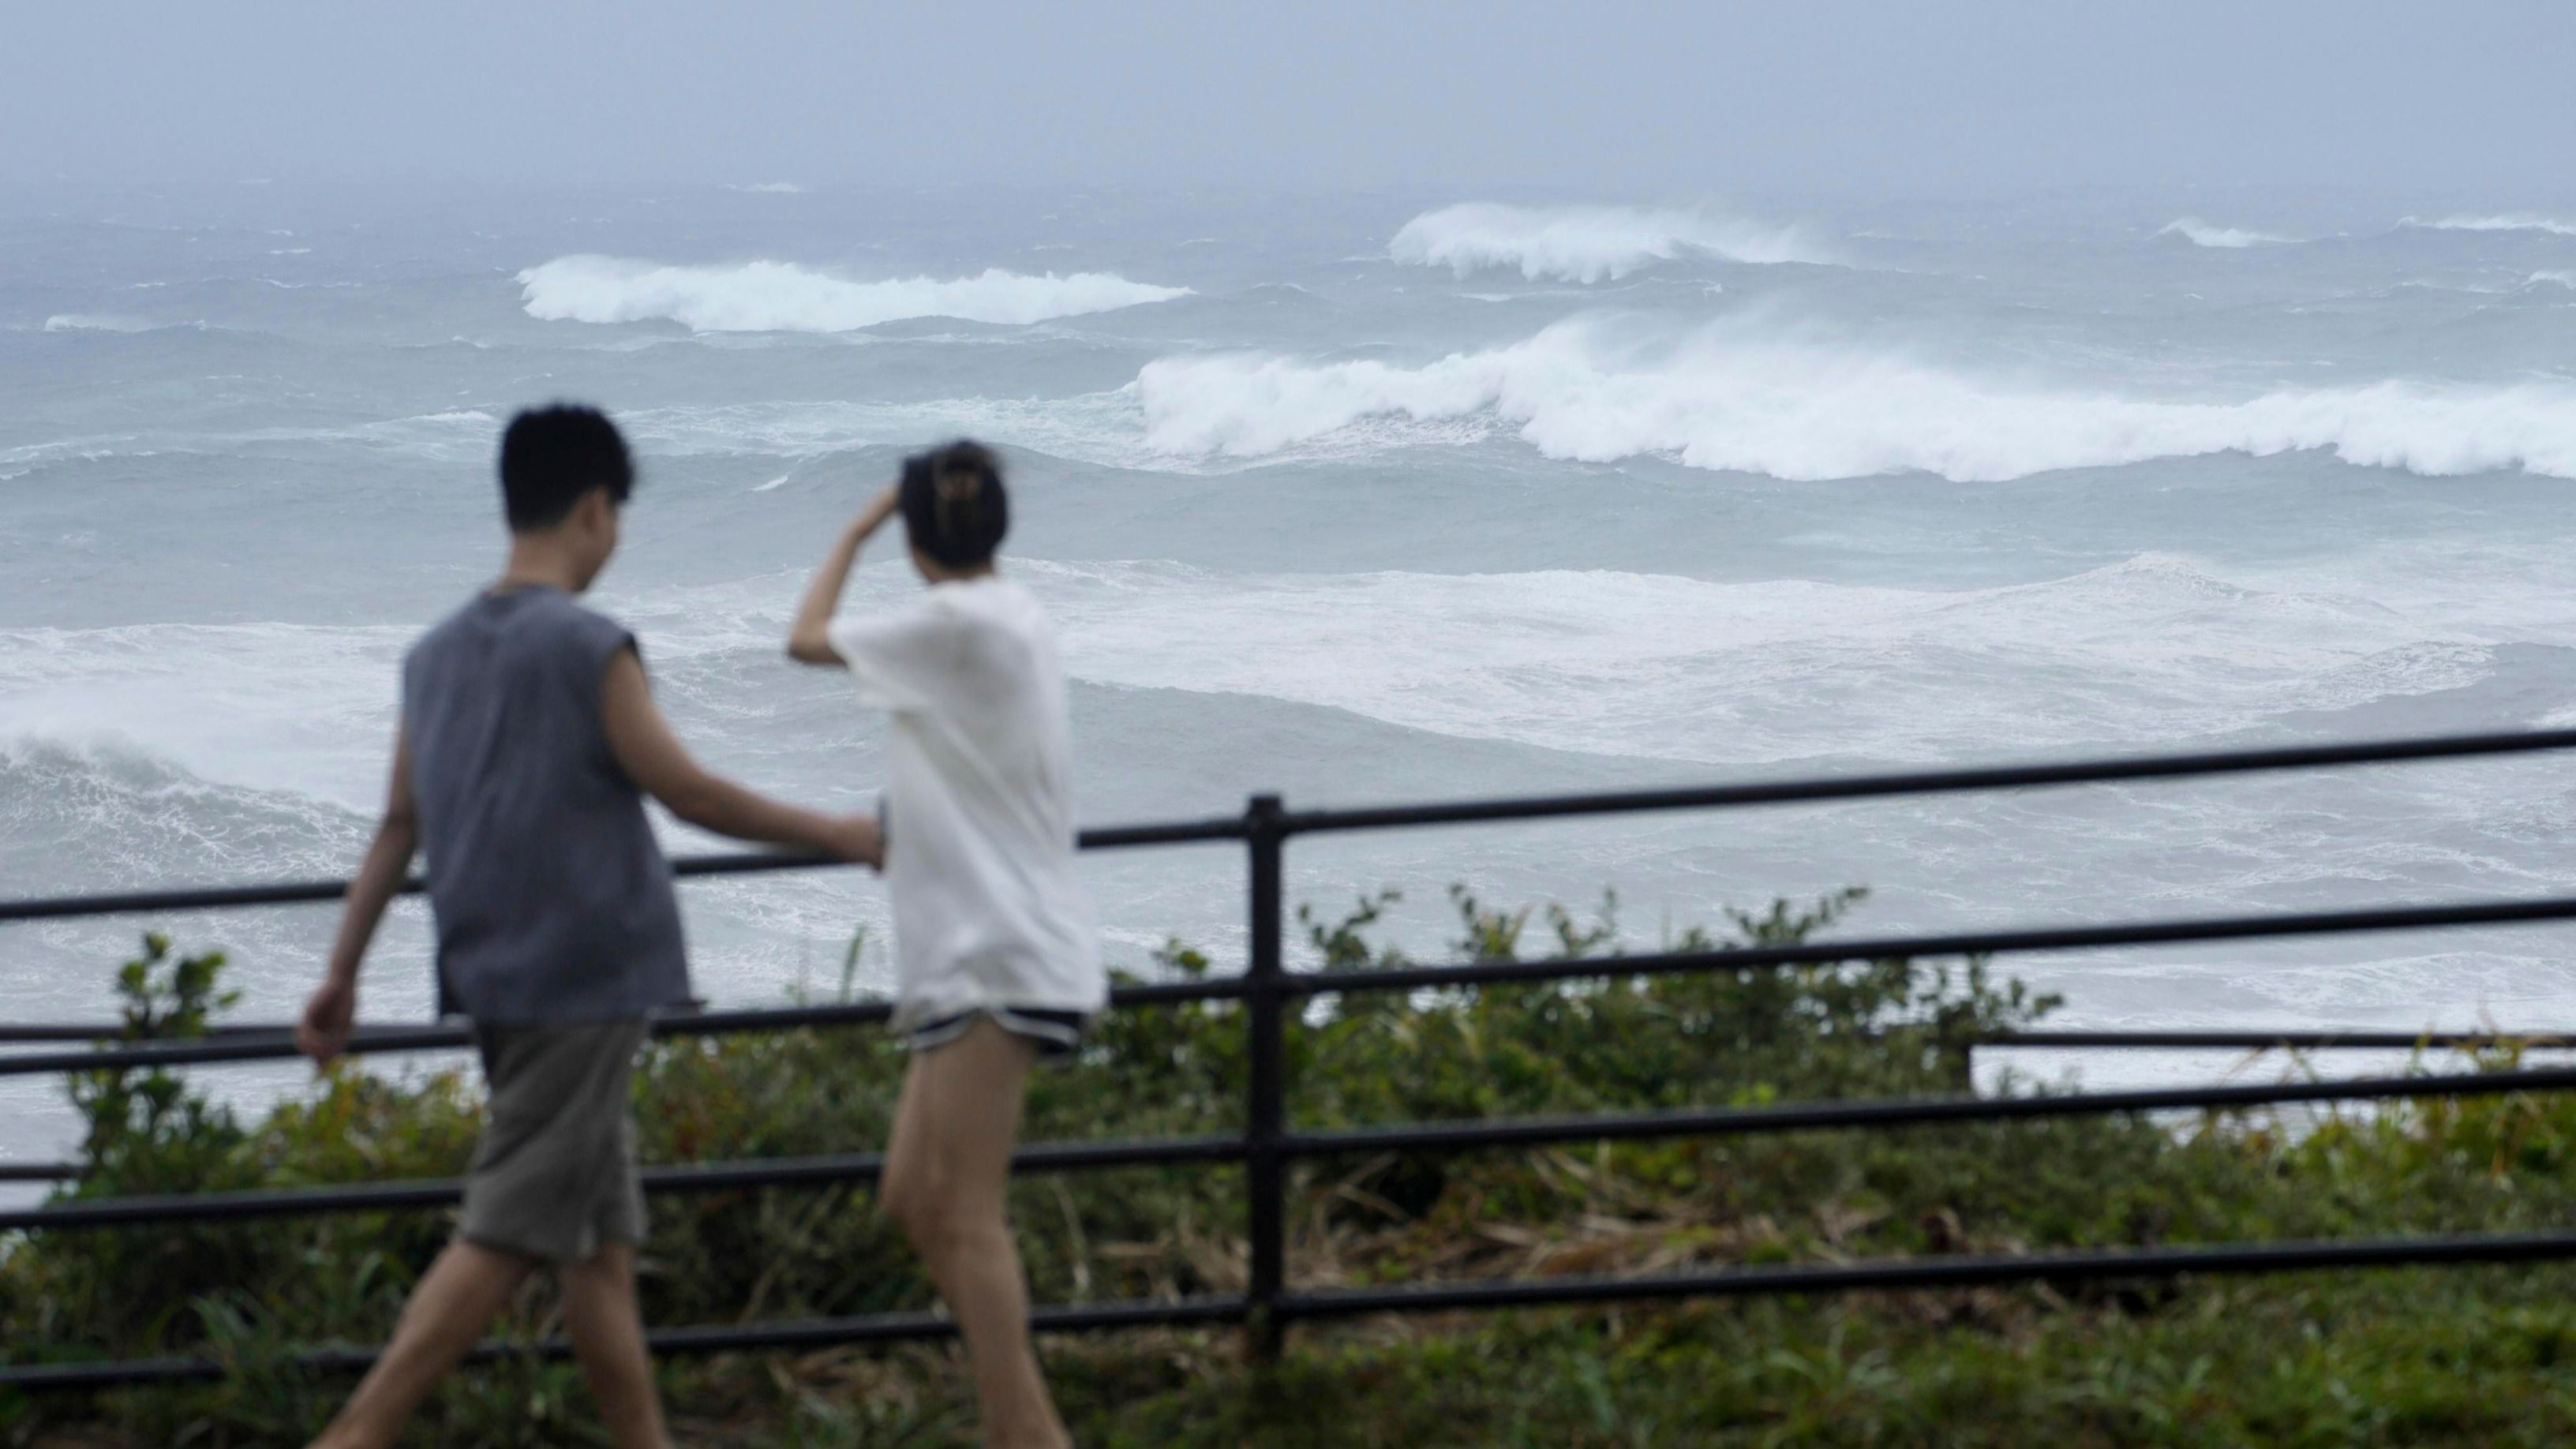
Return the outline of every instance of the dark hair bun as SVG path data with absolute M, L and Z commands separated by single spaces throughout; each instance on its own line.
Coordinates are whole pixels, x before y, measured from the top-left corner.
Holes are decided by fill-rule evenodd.
M 898 495 L 911 545 L 946 568 L 973 568 L 989 563 L 1007 532 L 1009 509 L 999 458 L 988 448 L 972 441 L 963 440 L 905 459 Z

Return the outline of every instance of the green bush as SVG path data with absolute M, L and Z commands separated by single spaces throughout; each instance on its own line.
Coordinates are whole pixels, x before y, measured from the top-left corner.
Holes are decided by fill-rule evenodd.
M 1049 1345 L 1051 1367 L 1084 1443 L 1443 1444 L 2560 1443 L 2576 1396 L 2576 1281 L 2553 1269 L 2320 1275 L 2261 1281 L 1720 1302 L 1302 1328 L 1276 1369 L 1245 1365 L 1230 1332 L 1149 1332 Z M 1290 1275 L 1302 1287 L 1533 1274 L 1641 1272 L 1904 1254 L 2549 1226 L 2565 1221 L 2576 1113 L 2558 1097 L 2495 1096 L 2326 1116 L 2291 1130 L 2265 1114 L 2161 1122 L 2113 1117 L 1317 1161 L 1292 1175 Z M 1564 984 L 1320 997 L 1287 1034 L 1290 1112 L 1301 1128 L 1969 1092 L 1972 1042 L 2038 1020 L 2056 1004 L 1967 964 L 1881 963 L 1599 978 Z M 448 1230 L 447 1214 L 415 1211 L 30 1235 L 0 1259 L 10 1359 L 211 1354 L 230 1369 L 223 1384 L 0 1402 L 0 1425 L 21 1444 L 79 1425 L 85 1443 L 285 1443 L 318 1425 L 347 1385 L 286 1363 L 297 1345 L 376 1342 Z M 478 1128 L 478 1094 L 462 1069 L 396 1082 L 343 1065 L 247 1124 L 160 1073 L 74 1079 L 89 1132 L 78 1196 L 452 1176 Z M 648 1320 L 669 1326 L 924 1308 L 932 1295 L 910 1255 L 858 1191 L 803 1189 L 658 1196 L 642 1288 Z M 874 1150 L 884 1142 L 905 1056 L 881 1031 L 815 1030 L 659 1042 L 636 1082 L 647 1161 L 682 1162 Z M 1158 1297 L 1241 1289 L 1243 1185 L 1234 1169 L 1178 1167 L 1033 1177 L 1014 1185 L 1014 1210 L 1039 1301 Z M 820 1445 L 971 1443 L 962 1376 L 944 1347 L 669 1363 L 665 1390 L 695 1443 Z M 1225 1133 L 1241 1128 L 1245 1037 L 1236 1005 L 1207 1003 L 1116 1013 L 1072 1062 L 1035 1078 L 1026 1122 L 1032 1141 Z M 598 1432 L 572 1369 L 518 1358 L 461 1377 L 433 1403 L 416 1442 L 463 1445 L 593 1442 Z M 1619 939 L 1610 913 L 1498 912 L 1456 891 L 1461 953 L 1479 959 L 1601 956 Z M 129 1036 L 194 1034 L 222 1004 L 219 956 L 174 960 L 159 939 L 120 976 Z M 1404 964 L 1369 938 L 1390 896 L 1300 923 L 1327 973 Z M 1727 941 L 1790 942 L 1841 917 L 1858 893 L 1732 919 Z M 551 1293 L 532 1289 L 504 1330 L 518 1339 L 551 1332 Z M 1209 961 L 1176 942 L 1157 956 L 1158 975 L 1201 976 Z

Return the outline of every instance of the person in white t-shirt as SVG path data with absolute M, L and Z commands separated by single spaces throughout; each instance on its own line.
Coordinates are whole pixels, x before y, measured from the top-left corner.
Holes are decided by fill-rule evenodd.
M 808 587 L 787 647 L 798 662 L 846 667 L 864 702 L 891 714 L 883 813 L 884 868 L 893 910 L 899 987 L 894 1026 L 914 1047 L 879 1190 L 883 1204 L 921 1253 L 967 1344 L 989 1444 L 1000 1446 L 1069 1444 L 1029 1346 L 1027 1289 L 1007 1220 L 1004 1194 L 1029 1071 L 1039 1056 L 1069 1054 L 1107 996 L 1093 910 L 1076 872 L 1065 686 L 1051 626 L 1030 593 L 997 574 L 993 556 L 1009 525 L 999 459 L 982 445 L 961 441 L 906 460 L 900 478 L 849 523 Z M 926 592 L 909 606 L 874 616 L 834 617 L 860 547 L 899 512 Z

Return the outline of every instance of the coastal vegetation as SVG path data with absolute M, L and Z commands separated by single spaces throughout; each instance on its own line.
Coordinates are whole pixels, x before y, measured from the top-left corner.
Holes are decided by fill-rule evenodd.
M 2576 1435 L 2576 1271 L 2554 1267 L 2428 1269 L 1657 1304 L 1376 1320 L 1297 1328 L 1276 1366 L 1255 1366 L 1234 1329 L 1147 1330 L 1043 1344 L 1077 1440 L 1087 1445 L 2548 1445 Z M 1289 1275 L 1301 1287 L 1674 1270 L 1901 1255 L 2563 1227 L 2576 1189 L 2576 1101 L 2518 1094 L 2306 1115 L 2113 1116 L 1316 1162 L 1294 1176 Z M 1325 999 L 1288 1036 L 1292 1117 L 1311 1127 L 1972 1092 L 1972 1042 L 2041 1019 L 2056 1003 L 1970 963 L 1900 961 Z M 222 1381 L 77 1394 L 0 1395 L 0 1441 L 27 1446 L 263 1445 L 300 1442 L 335 1406 L 347 1380 L 297 1371 L 290 1355 L 311 1344 L 375 1345 L 450 1225 L 444 1211 L 409 1211 L 28 1234 L 0 1255 L 0 1315 L 9 1362 L 189 1355 L 221 1360 Z M 403 1074 L 337 1067 L 300 1095 L 245 1115 L 170 1072 L 85 1073 L 70 1082 L 86 1131 L 75 1198 L 443 1177 L 460 1172 L 479 1124 L 474 1074 L 462 1066 Z M 650 1323 L 685 1326 L 925 1308 L 933 1295 L 863 1190 L 802 1188 L 657 1197 L 642 1294 Z M 660 1041 L 636 1085 L 648 1163 L 872 1150 L 883 1144 L 903 1053 L 879 1030 L 837 1029 Z M 936 1345 L 671 1360 L 661 1370 L 681 1442 L 729 1446 L 961 1445 L 976 1442 L 955 1351 Z M 1013 1200 L 1038 1301 L 1143 1298 L 1241 1289 L 1243 1186 L 1235 1169 L 1178 1166 L 1024 1178 Z M 1037 1078 L 1025 1133 L 1033 1142 L 1194 1134 L 1239 1129 L 1245 1064 L 1238 1009 L 1203 1003 L 1114 1013 L 1074 1062 Z M 462 1446 L 602 1443 L 573 1366 L 514 1356 L 462 1375 L 437 1396 L 407 1443 Z M 116 979 L 131 1036 L 200 1033 L 228 1006 L 220 955 L 182 955 L 157 937 Z M 1499 911 L 1457 891 L 1458 951 L 1473 958 L 1603 955 L 1621 939 L 1609 912 Z M 1388 967 L 1380 898 L 1302 921 L 1320 970 Z M 1857 892 L 1680 935 L 1674 948 L 1802 938 L 1859 904 Z M 506 1327 L 516 1340 L 552 1334 L 552 1292 L 533 1287 Z M 1203 975 L 1208 959 L 1174 943 L 1155 974 Z

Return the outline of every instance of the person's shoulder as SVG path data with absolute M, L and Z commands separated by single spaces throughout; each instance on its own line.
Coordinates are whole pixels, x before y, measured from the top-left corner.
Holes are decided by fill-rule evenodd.
M 446 651 L 455 641 L 473 630 L 482 596 L 477 594 L 450 610 L 416 637 L 406 654 L 407 661 L 431 659 Z
M 549 589 L 533 592 L 524 600 L 519 614 L 524 624 L 546 634 L 593 645 L 625 642 L 631 635 L 622 623 L 564 591 Z
M 958 617 L 971 620 L 982 626 L 1002 628 L 1016 632 L 1044 623 L 1046 614 L 1033 593 L 1015 581 L 996 576 L 943 585 L 930 591 L 931 597 Z

